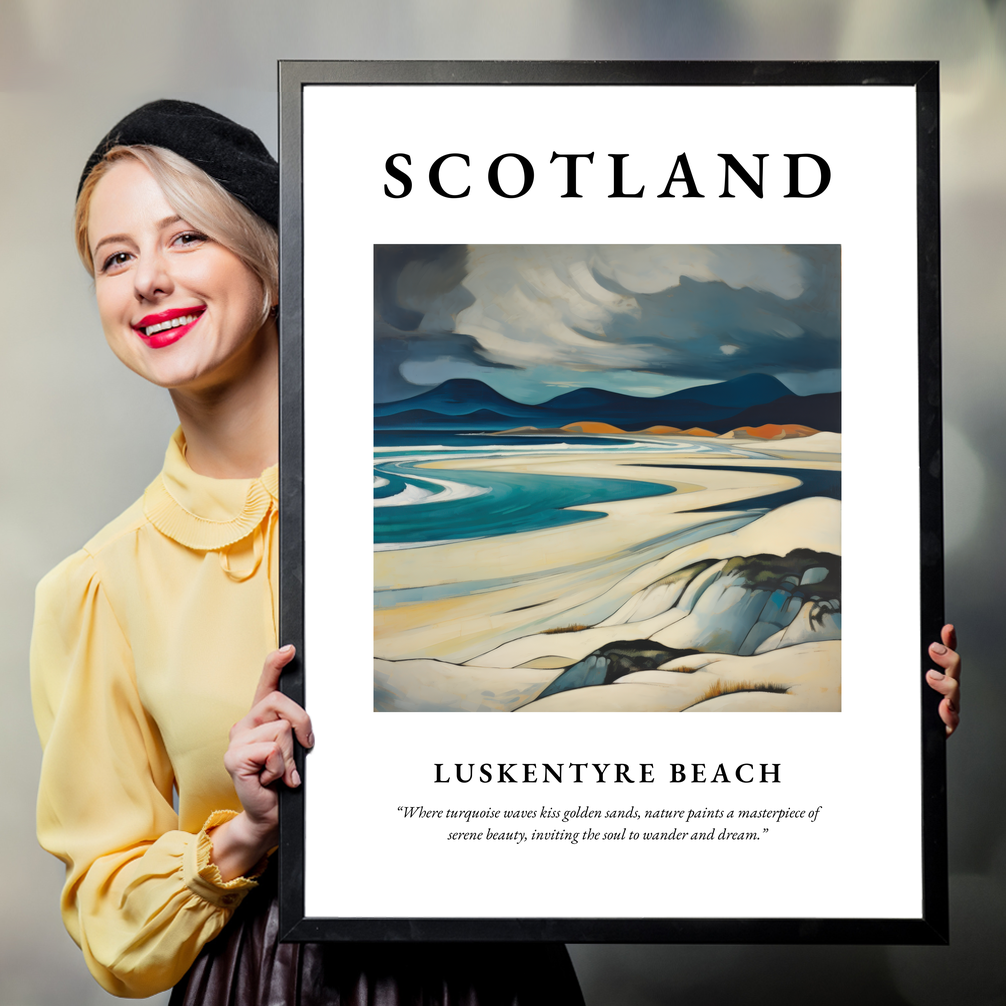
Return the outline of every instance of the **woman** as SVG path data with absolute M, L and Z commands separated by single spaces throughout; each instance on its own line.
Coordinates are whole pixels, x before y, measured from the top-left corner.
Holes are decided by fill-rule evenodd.
M 175 985 L 172 1003 L 428 1003 L 583 1004 L 573 970 L 562 945 L 505 946 L 463 945 L 279 945 L 270 852 L 277 843 L 277 785 L 299 786 L 292 740 L 312 746 L 310 717 L 276 688 L 293 648 L 276 649 L 278 388 L 277 271 L 278 172 L 276 164 L 254 133 L 198 105 L 160 100 L 131 113 L 106 136 L 84 168 L 76 210 L 77 249 L 92 276 L 106 341 L 126 367 L 170 392 L 181 423 L 168 447 L 164 468 L 139 501 L 47 576 L 38 589 L 32 652 L 33 703 L 44 752 L 37 821 L 41 844 L 66 864 L 63 918 L 98 983 L 118 996 L 147 996 Z

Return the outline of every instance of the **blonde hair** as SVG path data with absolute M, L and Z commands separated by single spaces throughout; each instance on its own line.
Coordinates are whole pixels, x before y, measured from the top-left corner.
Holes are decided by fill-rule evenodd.
M 224 189 L 220 184 L 192 162 L 166 148 L 144 145 L 112 147 L 94 167 L 83 184 L 76 203 L 74 223 L 76 247 L 82 262 L 93 279 L 95 270 L 88 239 L 90 201 L 98 182 L 117 161 L 132 158 L 143 164 L 150 172 L 162 190 L 169 205 L 182 219 L 237 255 L 259 279 L 263 288 L 263 324 L 278 299 L 278 236 L 275 229 Z

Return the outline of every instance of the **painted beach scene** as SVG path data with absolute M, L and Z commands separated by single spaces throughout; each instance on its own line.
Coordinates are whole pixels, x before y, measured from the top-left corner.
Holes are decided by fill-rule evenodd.
M 841 703 L 841 249 L 839 245 L 379 245 L 374 249 L 374 709 L 383 712 L 617 712 L 840 711 Z

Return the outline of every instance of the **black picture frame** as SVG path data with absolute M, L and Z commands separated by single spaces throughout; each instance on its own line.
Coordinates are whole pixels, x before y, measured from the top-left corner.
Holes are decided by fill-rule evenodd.
M 922 718 L 918 756 L 921 761 L 922 795 L 918 837 L 922 850 L 922 905 L 918 918 L 444 918 L 314 917 L 305 914 L 305 808 L 312 795 L 311 760 L 299 749 L 296 757 L 304 784 L 298 791 L 282 790 L 279 865 L 281 931 L 286 941 L 529 941 L 671 943 L 939 944 L 948 942 L 948 905 L 944 729 L 937 712 L 939 697 L 924 684 L 928 642 L 939 638 L 944 609 L 941 453 L 939 143 L 939 72 L 935 62 L 526 62 L 282 61 L 279 66 L 281 201 L 280 219 L 281 447 L 281 569 L 280 640 L 298 645 L 298 656 L 283 675 L 282 690 L 311 711 L 310 652 L 305 649 L 304 571 L 311 558 L 304 549 L 304 430 L 302 140 L 302 99 L 305 86 L 379 85 L 519 87 L 523 85 L 641 85 L 662 89 L 688 85 L 762 87 L 821 86 L 914 88 L 916 110 L 919 454 L 921 635 L 917 642 Z

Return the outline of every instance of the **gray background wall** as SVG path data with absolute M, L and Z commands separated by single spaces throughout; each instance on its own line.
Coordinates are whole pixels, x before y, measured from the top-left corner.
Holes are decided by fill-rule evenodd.
M 573 954 L 589 1004 L 820 1002 L 992 1005 L 1006 1002 L 1006 796 L 1003 727 L 1006 692 L 999 655 L 1002 596 L 1003 385 L 1006 349 L 1000 337 L 1006 285 L 1006 4 L 990 0 L 448 0 L 302 0 L 286 3 L 270 0 L 4 0 L 0 5 L 0 287 L 0 430 L 0 682 L 7 712 L 0 727 L 3 827 L 0 831 L 0 1006 L 100 1003 L 109 998 L 92 982 L 58 918 L 60 867 L 35 846 L 32 816 L 40 751 L 30 715 L 26 664 L 34 585 L 41 575 L 135 498 L 157 471 L 174 418 L 166 396 L 125 371 L 104 345 L 88 281 L 72 249 L 70 221 L 77 174 L 96 140 L 124 113 L 147 99 L 171 96 L 201 101 L 253 127 L 276 149 L 275 61 L 279 58 L 476 58 L 941 59 L 948 616 L 959 625 L 967 662 L 964 726 L 949 748 L 949 790 L 953 945 L 949 948 L 574 947 Z M 897 619 L 898 577 L 890 575 L 888 600 L 876 617 Z M 845 655 L 861 669 L 882 675 L 867 653 Z M 862 840 L 869 843 L 871 822 L 863 821 Z

